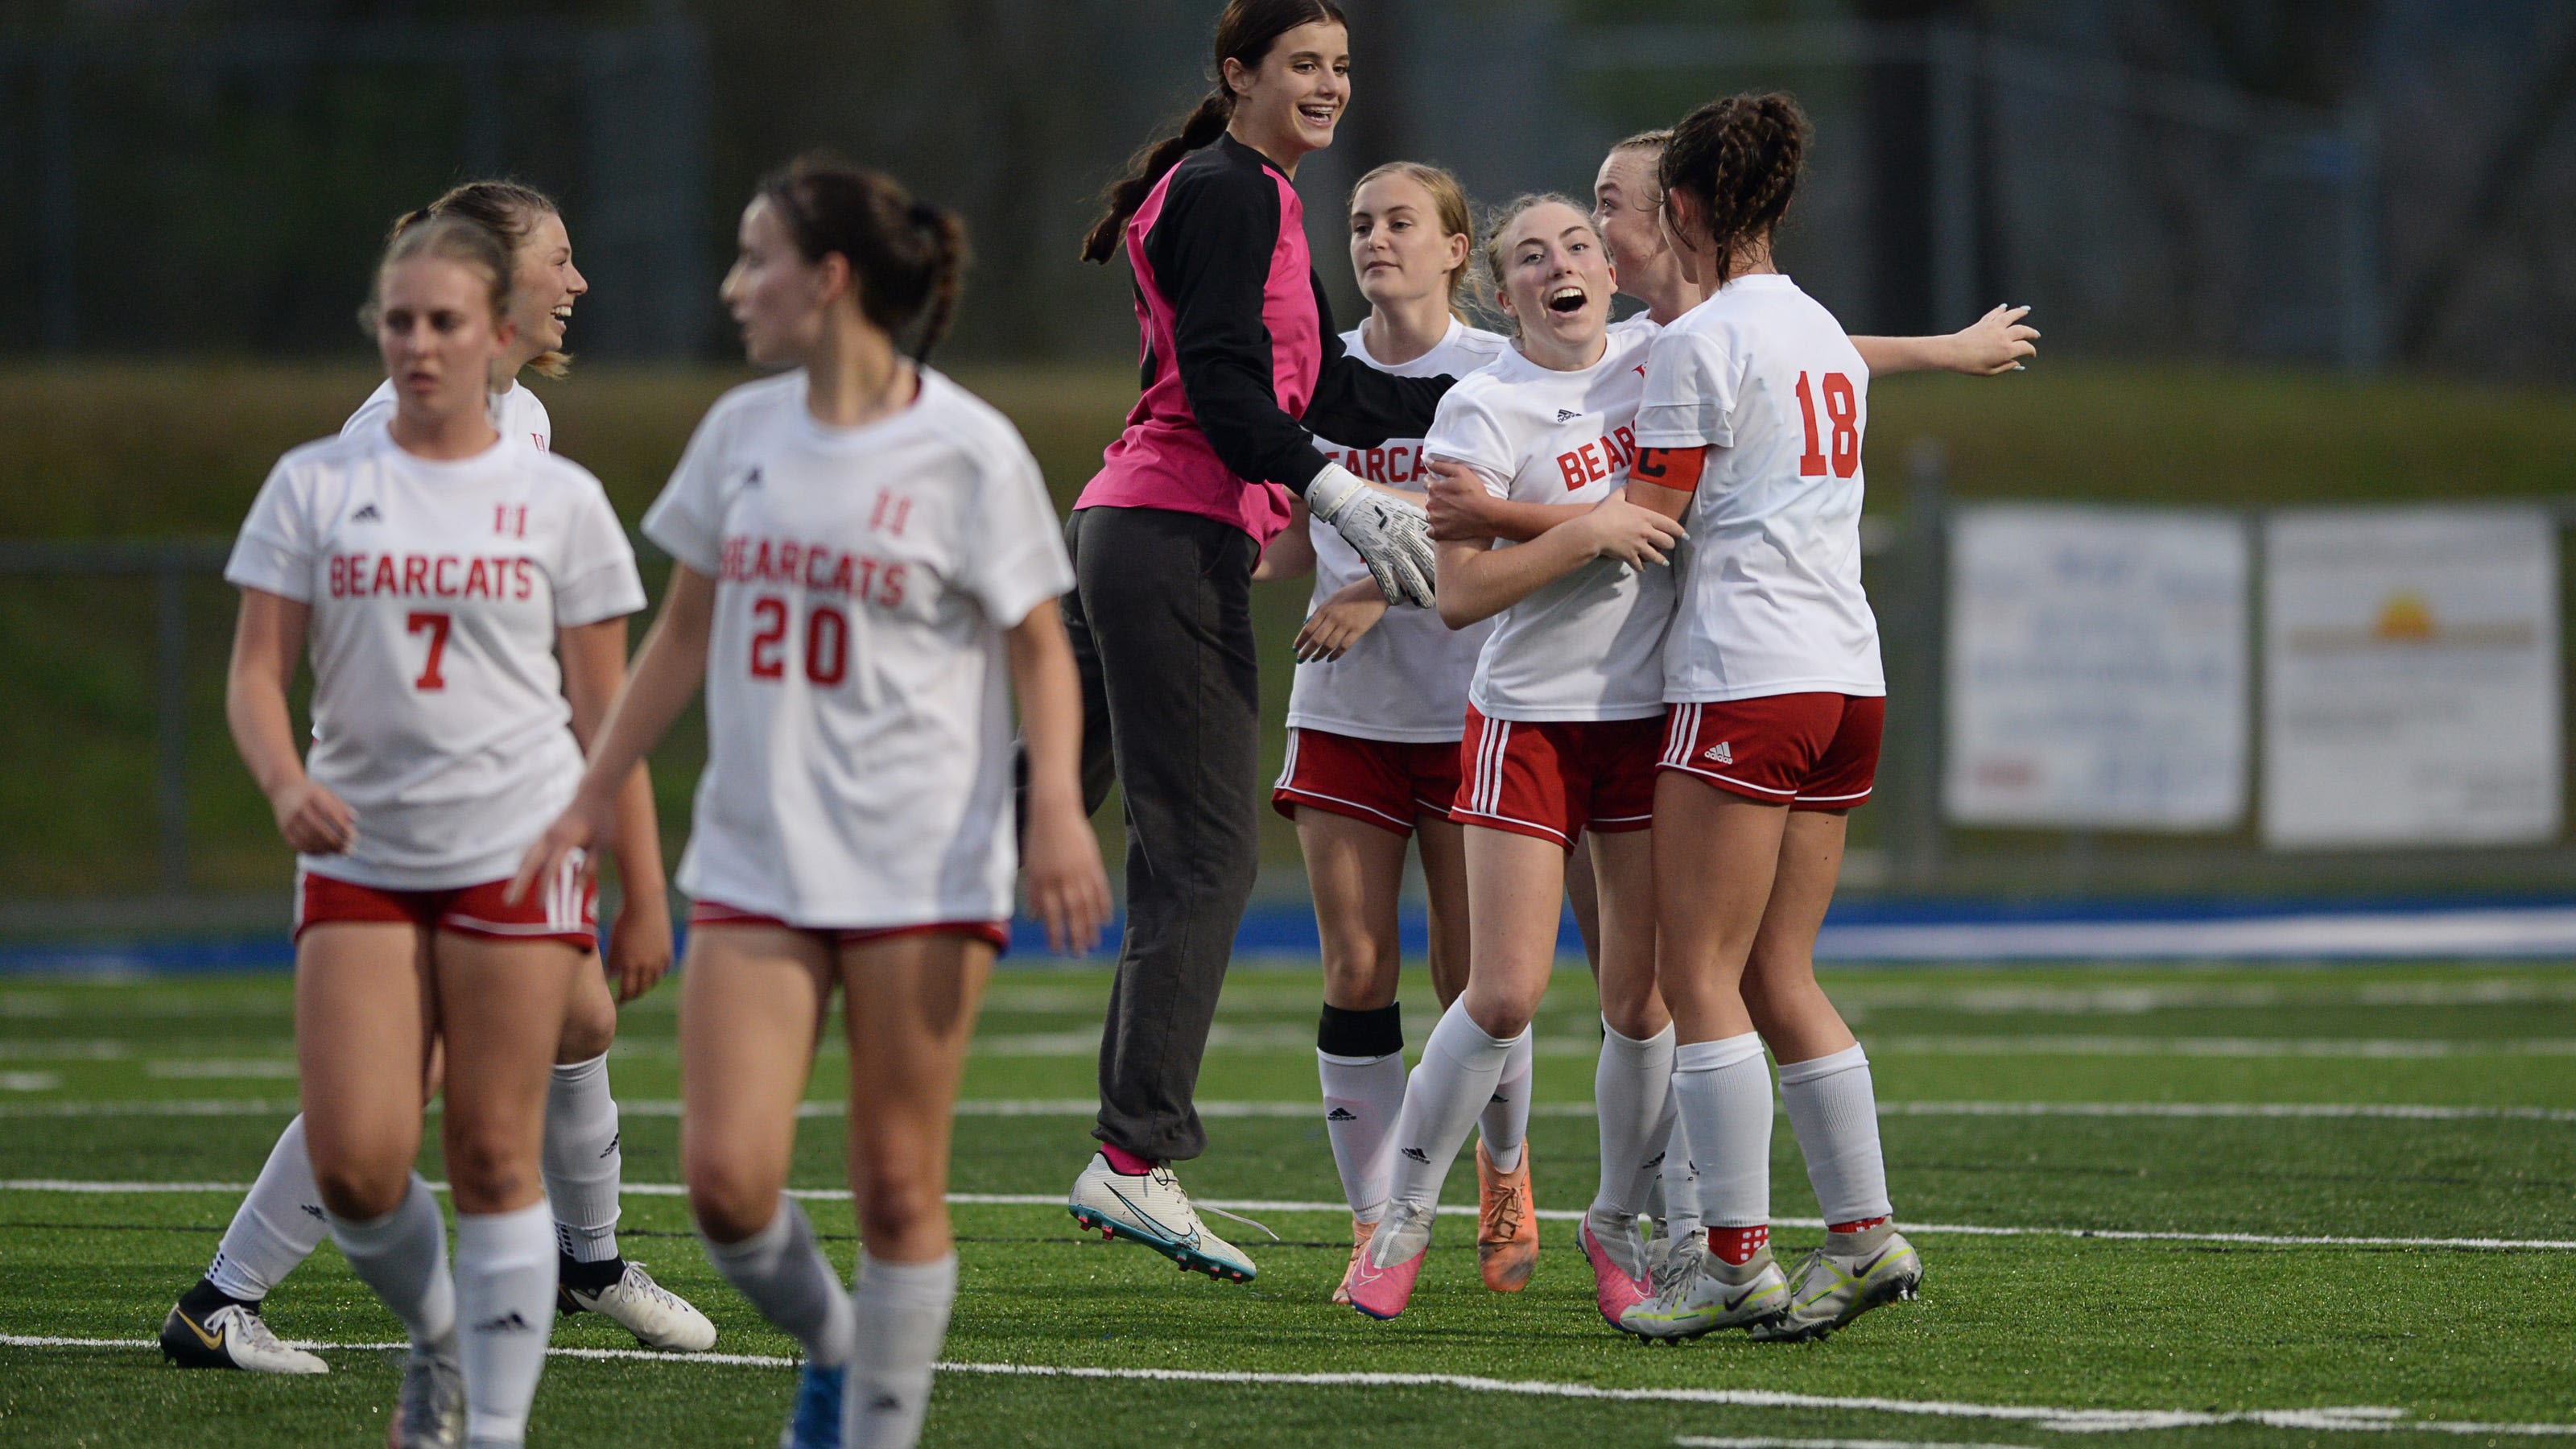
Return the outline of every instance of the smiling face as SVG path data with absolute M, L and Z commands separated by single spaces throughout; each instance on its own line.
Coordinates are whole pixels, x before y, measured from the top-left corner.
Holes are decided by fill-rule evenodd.
M 408 258 L 386 266 L 379 279 L 376 306 L 376 339 L 401 412 L 417 421 L 441 422 L 466 414 L 484 416 L 490 370 L 516 339 L 512 324 L 494 314 L 490 279 L 473 267 L 447 257 L 428 255 Z
M 1614 150 L 1604 160 L 1596 178 L 1592 217 L 1625 291 L 1653 305 L 1680 279 L 1660 226 L 1661 191 L 1656 174 L 1659 152 L 1640 146 Z
M 523 351 L 531 358 L 562 350 L 574 305 L 588 291 L 587 281 L 573 264 L 568 234 L 562 219 L 550 210 L 533 214 L 515 252 L 512 313 Z
M 1350 95 L 1347 32 L 1340 23 L 1316 20 L 1282 33 L 1256 67 L 1229 58 L 1223 64 L 1223 81 L 1236 97 L 1231 127 L 1239 138 L 1285 166 L 1307 153 L 1330 146 Z
M 847 265 L 828 255 L 821 263 L 805 261 L 772 203 L 761 196 L 747 206 L 738 229 L 738 256 L 720 287 L 720 296 L 740 329 L 748 361 L 763 367 L 794 366 L 810 356 L 821 341 L 828 302 L 846 291 Z
M 1497 303 L 1518 325 L 1527 355 L 1550 366 L 1587 366 L 1603 345 L 1616 276 L 1600 238 L 1589 217 L 1564 202 L 1544 201 L 1528 207 L 1509 220 L 1497 242 L 1496 254 L 1501 262 Z
M 1450 274 L 1467 263 L 1471 243 L 1464 234 L 1444 233 L 1437 200 L 1421 182 L 1403 174 L 1387 174 L 1367 182 L 1354 194 L 1350 216 L 1351 259 L 1360 290 L 1374 306 L 1390 306 L 1448 293 Z

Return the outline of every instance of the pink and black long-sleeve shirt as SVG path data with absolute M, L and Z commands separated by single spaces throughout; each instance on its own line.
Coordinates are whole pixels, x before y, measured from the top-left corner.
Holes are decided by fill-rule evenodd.
M 1154 187 L 1125 229 L 1142 343 L 1140 400 L 1075 506 L 1154 508 L 1215 518 L 1241 528 L 1264 546 L 1288 524 L 1291 492 L 1301 494 L 1327 462 L 1314 434 L 1357 447 L 1425 433 L 1451 377 L 1401 378 L 1373 369 L 1346 355 L 1312 265 L 1299 196 L 1287 175 L 1258 151 L 1227 136 L 1186 156 Z

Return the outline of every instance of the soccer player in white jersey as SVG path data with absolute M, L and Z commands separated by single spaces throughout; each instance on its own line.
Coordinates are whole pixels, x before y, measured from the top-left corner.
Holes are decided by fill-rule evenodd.
M 617 1108 L 610 1091 L 606 1059 L 617 1025 L 617 1005 L 601 972 L 579 978 L 548 1091 L 543 1172 L 549 1206 L 557 1215 L 559 1311 L 600 1311 L 651 1347 L 699 1351 L 713 1346 L 716 1331 L 704 1315 L 621 1256 L 616 1233 L 622 1165 Z M 328 1230 L 299 1119 L 288 1124 L 228 1227 L 207 1271 L 167 1314 L 160 1334 L 164 1355 L 177 1365 L 291 1373 L 327 1373 L 323 1359 L 282 1344 L 259 1316 L 265 1296 L 318 1247 Z M 501 436 L 551 449 L 551 422 L 541 400 L 517 379 L 524 369 L 559 378 L 568 364 L 562 351 L 569 315 L 589 286 L 572 261 L 569 236 L 554 203 L 543 193 L 515 182 L 481 181 L 461 185 L 394 223 L 396 234 L 431 219 L 451 218 L 483 226 L 509 247 L 513 261 L 510 313 L 514 336 L 492 370 L 487 416 Z M 633 999 L 657 982 L 671 958 L 671 931 L 658 847 L 648 839 L 637 842 L 633 874 L 624 881 L 605 966 L 619 980 L 618 998 Z M 390 378 L 343 424 L 343 437 L 358 437 L 387 427 L 398 407 Z M 433 1046 L 430 1080 L 434 1091 L 440 1057 Z
M 1588 833 L 1602 909 L 1601 999 L 1607 1038 L 1596 1078 L 1603 1178 L 1582 1234 L 1607 1316 L 1644 1292 L 1636 1218 L 1652 1173 L 1639 1171 L 1643 1133 L 1657 1121 L 1670 1071 L 1643 1047 L 1669 1030 L 1655 990 L 1649 844 L 1653 758 L 1662 710 L 1659 653 L 1672 593 L 1666 555 L 1681 529 L 1622 501 L 1649 329 L 1607 330 L 1614 275 L 1590 220 L 1572 201 L 1525 196 L 1499 215 L 1486 248 L 1500 307 L 1517 325 L 1515 347 L 1445 396 L 1425 447 L 1472 470 L 1496 495 L 1557 523 L 1527 543 L 1443 543 L 1437 589 L 1442 619 L 1459 626 L 1500 614 L 1472 680 L 1455 819 L 1465 826 L 1472 966 L 1466 988 L 1436 1026 L 1404 1094 L 1387 1209 L 1348 1286 L 1354 1309 L 1389 1319 L 1405 1308 L 1428 1247 L 1440 1183 L 1535 1013 L 1554 959 L 1567 850 Z M 1630 1251 L 1614 1264 L 1596 1240 L 1596 1227 L 1621 1235 Z
M 1024 855 L 1031 905 L 1060 949 L 1088 949 L 1108 912 L 1107 878 L 1080 798 L 1080 688 L 1056 601 L 1073 579 L 1052 506 L 1030 452 L 1000 413 L 918 361 L 952 316 L 966 250 L 962 223 L 881 175 L 809 158 L 768 180 L 745 211 L 723 295 L 755 364 L 794 370 L 731 391 L 704 418 L 644 530 L 676 560 L 670 593 L 570 808 L 529 853 L 517 885 L 534 889 L 572 852 L 608 834 L 614 789 L 705 683 L 710 748 L 678 881 L 695 902 L 682 1007 L 683 1165 L 692 1210 L 713 1263 L 805 1356 L 786 1449 L 911 1445 L 919 1436 L 957 1279 L 944 1196 L 954 1100 L 981 990 L 1008 933 L 1015 865 Z M 851 1183 L 863 1244 L 854 1292 L 842 1291 L 803 1211 L 784 1192 L 814 1047 L 835 987 L 846 990 Z M 1025 845 L 1014 848 L 1012 701 L 1016 695 L 1028 767 Z
M 1452 631 L 1429 609 L 1391 609 L 1363 563 L 1335 529 L 1307 518 L 1302 502 L 1255 572 L 1256 580 L 1315 575 L 1308 616 L 1296 639 L 1287 756 L 1272 805 L 1296 823 L 1321 937 L 1324 987 L 1317 1042 L 1326 1128 L 1353 1219 L 1355 1265 L 1386 1197 L 1394 1121 L 1404 1093 L 1398 912 L 1408 838 L 1418 842 L 1428 901 L 1431 980 L 1444 1010 L 1467 981 L 1467 902 L 1461 828 L 1448 818 L 1456 793 L 1467 686 L 1491 622 Z M 1342 339 L 1351 357 L 1398 376 L 1465 376 L 1493 361 L 1508 341 L 1462 320 L 1474 258 L 1474 226 L 1465 192 L 1444 169 L 1396 161 L 1363 175 L 1349 199 L 1351 265 L 1372 312 Z M 1534 1267 L 1538 1237 L 1525 1154 L 1531 1070 L 1525 1042 L 1486 1111 L 1477 1156 L 1480 1184 L 1479 1268 L 1488 1288 L 1518 1292 Z M 1371 482 L 1418 491 L 1428 474 L 1421 438 L 1397 438 L 1367 449 L 1318 440 L 1331 459 Z M 1331 1296 L 1347 1304 L 1346 1281 Z
M 1869 797 L 1879 751 L 1885 689 L 1875 623 L 1859 577 L 1868 365 L 1834 318 L 1774 267 L 1770 243 L 1795 191 L 1809 129 L 1793 100 L 1771 93 L 1730 98 L 1698 108 L 1674 130 L 1659 164 L 1664 228 L 1677 264 L 1710 295 L 1660 333 L 1651 351 L 1632 496 L 1661 515 L 1687 519 L 1692 542 L 1665 654 L 1664 687 L 1671 708 L 1655 793 L 1655 859 L 1663 987 L 1677 1024 L 1673 1087 L 1699 1169 L 1705 1247 L 1623 1320 L 1633 1332 L 1668 1339 L 1739 1326 L 1769 1340 L 1824 1336 L 1871 1308 L 1915 1294 L 1923 1266 L 1892 1222 L 1867 1057 L 1814 979 L 1812 951 L 1841 863 L 1848 812 Z M 1780 1090 L 1828 1228 L 1825 1242 L 1785 1279 L 1768 1248 L 1771 1082 L 1762 1057 L 1766 1043 L 1780 1064 Z
M 592 897 L 576 861 L 515 901 L 504 889 L 520 854 L 579 779 L 580 747 L 623 679 L 625 619 L 645 602 L 632 555 L 602 488 L 586 471 L 493 429 L 485 405 L 491 366 L 510 349 L 511 256 L 486 228 L 443 218 L 398 233 L 378 272 L 369 309 L 397 400 L 386 426 L 294 449 L 274 469 L 247 517 L 225 576 L 243 591 L 226 699 L 234 741 L 297 853 L 297 1043 L 306 1146 L 334 1236 L 354 1271 L 402 1321 L 412 1341 L 390 1435 L 395 1446 L 507 1446 L 523 1442 L 557 1296 L 555 1228 L 540 1182 L 547 1081 L 580 974 L 594 972 Z M 445 1040 L 443 1151 L 457 1215 L 456 1269 L 450 1278 L 440 1211 L 414 1168 L 432 1032 Z M 653 806 L 640 769 L 617 779 L 613 842 L 633 879 L 652 858 Z M 286 694 L 309 639 L 314 675 L 311 754 L 300 759 Z

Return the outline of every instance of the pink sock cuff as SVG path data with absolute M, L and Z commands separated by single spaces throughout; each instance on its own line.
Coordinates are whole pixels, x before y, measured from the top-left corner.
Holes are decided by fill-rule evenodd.
M 1115 1173 L 1130 1176 L 1144 1176 L 1152 1171 L 1154 1163 L 1114 1144 L 1102 1143 L 1100 1150 Z

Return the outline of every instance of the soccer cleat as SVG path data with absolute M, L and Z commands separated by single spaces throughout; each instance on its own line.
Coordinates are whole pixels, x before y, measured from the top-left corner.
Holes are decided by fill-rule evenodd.
M 464 1386 L 451 1335 L 446 1352 L 426 1352 L 414 1346 L 407 1357 L 395 1412 L 388 1432 L 388 1449 L 458 1449 L 464 1442 L 465 1412 Z
M 1774 1322 L 1757 1327 L 1752 1336 L 1763 1341 L 1793 1341 L 1821 1338 L 1844 1327 L 1865 1312 L 1895 1301 L 1915 1299 L 1925 1273 L 1920 1258 L 1907 1240 L 1886 1224 L 1858 1234 L 1828 1234 L 1826 1245 L 1810 1252 L 1798 1271 L 1784 1312 Z
M 797 1394 L 790 1418 L 780 1435 L 779 1449 L 839 1449 L 843 1442 L 843 1412 L 847 1366 L 821 1368 L 807 1361 L 800 1370 Z
M 652 1279 L 641 1263 L 628 1260 L 620 1278 L 600 1289 L 586 1289 L 565 1285 L 559 1289 L 559 1307 L 565 1312 L 596 1312 L 625 1327 L 644 1347 L 681 1352 L 704 1352 L 714 1345 L 718 1332 L 702 1312 Z
M 315 1375 L 329 1373 L 328 1365 L 315 1354 L 284 1345 L 260 1316 L 256 1306 L 227 1300 L 211 1311 L 195 1312 L 185 1298 L 169 1312 L 161 1329 L 160 1345 L 168 1361 L 182 1368 L 228 1368 L 267 1373 Z
M 1612 1328 L 1620 1328 L 1622 1316 L 1627 1310 L 1650 1295 L 1652 1285 L 1643 1267 L 1645 1251 L 1639 1240 L 1636 1219 L 1602 1215 L 1609 1230 L 1606 1234 L 1595 1230 L 1596 1209 L 1587 1212 L 1579 1228 L 1579 1240 L 1596 1279 L 1596 1306 Z
M 1652 1240 L 1647 1245 L 1649 1292 L 1655 1294 L 1667 1293 L 1685 1281 L 1690 1274 L 1697 1272 L 1700 1259 L 1706 1250 L 1706 1234 L 1704 1229 L 1692 1229 L 1678 1240 L 1665 1235 Z
M 1361 1221 L 1354 1216 L 1353 1225 L 1354 1240 L 1349 1261 L 1344 1274 L 1331 1294 L 1331 1302 L 1346 1306 L 1351 1303 L 1350 1286 L 1352 1274 L 1356 1272 L 1376 1230 L 1377 1224 Z
M 1428 1251 L 1432 1217 L 1431 1210 L 1392 1203 L 1365 1253 L 1354 1262 L 1347 1275 L 1351 1306 L 1363 1315 L 1382 1320 L 1394 1319 L 1405 1309 Z
M 1479 1270 L 1486 1287 L 1494 1292 L 1518 1292 L 1527 1284 L 1533 1272 L 1539 1244 L 1530 1174 L 1530 1149 L 1524 1142 L 1517 1170 L 1506 1175 L 1494 1167 L 1482 1141 L 1478 1141 L 1475 1156 L 1480 1192 L 1478 1251 Z
M 1250 1282 L 1259 1271 L 1247 1256 L 1205 1228 L 1187 1194 L 1168 1165 L 1158 1164 L 1142 1176 L 1114 1172 L 1105 1154 L 1096 1153 L 1069 1193 L 1068 1210 L 1078 1223 L 1108 1239 L 1124 1237 L 1171 1258 L 1182 1270 L 1202 1272 L 1219 1281 Z
M 1767 1247 L 1742 1266 L 1728 1265 L 1707 1254 L 1676 1253 L 1693 1271 L 1683 1278 L 1677 1265 L 1670 1270 L 1678 1280 L 1671 1289 L 1636 1303 L 1621 1316 L 1619 1327 L 1642 1338 L 1658 1340 L 1692 1339 L 1721 1329 L 1754 1327 L 1777 1318 L 1787 1305 L 1787 1281 Z

